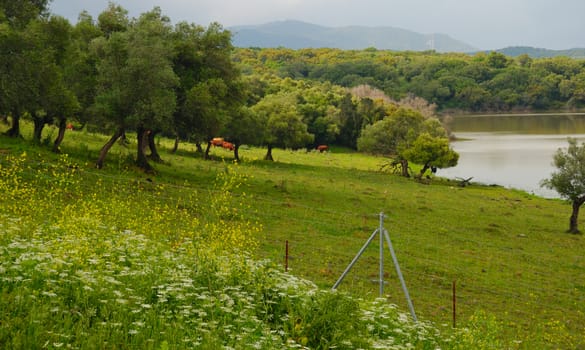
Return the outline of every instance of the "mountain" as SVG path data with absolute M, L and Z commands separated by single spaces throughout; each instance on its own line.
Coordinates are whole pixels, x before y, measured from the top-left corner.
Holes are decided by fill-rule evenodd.
M 417 51 L 434 50 L 438 52 L 472 52 L 478 50 L 472 46 L 443 34 L 424 34 L 393 27 L 370 27 L 362 26 L 326 27 L 299 21 L 287 20 L 259 25 L 236 26 L 228 28 L 233 34 L 233 44 L 237 47 L 284 47 L 293 49 L 308 48 L 319 48 L 323 47 L 345 49 L 363 49 L 373 47 L 382 50 L 389 50 L 404 51 L 408 50 Z
M 513 47 L 507 47 L 496 51 L 508 56 L 514 57 L 526 54 L 531 57 L 538 58 L 564 56 L 572 58 L 577 58 L 581 59 L 585 58 L 585 48 L 576 48 L 564 50 L 553 50 L 541 48 L 528 47 L 522 46 L 517 46 Z

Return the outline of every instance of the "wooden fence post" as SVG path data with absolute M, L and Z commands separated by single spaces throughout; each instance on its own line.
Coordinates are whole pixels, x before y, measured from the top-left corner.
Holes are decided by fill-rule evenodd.
M 452 287 L 452 308 L 453 314 L 452 312 L 453 322 L 453 328 L 456 328 L 456 280 L 453 280 Z
M 285 272 L 288 272 L 288 268 L 289 250 L 289 244 L 288 240 L 286 240 L 285 245 Z

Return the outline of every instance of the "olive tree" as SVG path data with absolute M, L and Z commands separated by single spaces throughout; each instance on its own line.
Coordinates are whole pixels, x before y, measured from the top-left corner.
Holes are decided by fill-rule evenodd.
M 383 119 L 365 127 L 357 143 L 359 151 L 391 157 L 392 163 L 400 167 L 401 174 L 406 177 L 410 176 L 408 169 L 409 161 L 423 165 L 421 176 L 430 167 L 445 167 L 455 165 L 459 156 L 449 148 L 447 133 L 442 124 L 435 117 L 426 117 L 417 111 L 401 107 L 393 111 Z
M 264 124 L 264 138 L 263 142 L 267 147 L 267 152 L 264 159 L 273 161 L 272 151 L 274 147 L 287 148 L 299 148 L 304 146 L 314 140 L 314 136 L 308 132 L 308 129 L 296 107 L 296 95 L 292 94 L 273 94 L 267 96 L 252 108 L 258 115 Z
M 445 137 L 437 137 L 425 132 L 420 135 L 413 143 L 411 147 L 404 152 L 404 157 L 411 162 L 423 165 L 419 176 L 422 177 L 429 168 L 444 168 L 456 166 L 460 155 L 454 151 L 449 145 L 449 140 Z
M 171 59 L 172 52 L 168 41 L 171 30 L 170 20 L 161 14 L 159 7 L 143 14 L 131 24 L 127 31 L 115 31 L 107 38 L 100 38 L 92 42 L 101 59 L 98 65 L 98 93 L 96 99 L 96 108 L 105 118 L 105 124 L 116 130 L 110 140 L 102 147 L 96 166 L 102 167 L 106 154 L 118 138 L 128 129 L 135 129 L 137 136 L 137 165 L 147 171 L 152 171 L 144 152 L 146 136 L 150 130 L 161 128 L 164 125 L 170 123 L 176 104 L 174 88 L 179 82 L 172 68 Z
M 233 47 L 231 43 L 231 33 L 217 23 L 212 23 L 206 28 L 198 25 L 182 22 L 177 24 L 172 35 L 172 43 L 175 54 L 173 60 L 173 68 L 180 81 L 176 88 L 177 102 L 177 108 L 174 114 L 170 132 L 175 133 L 177 146 L 179 139 L 195 141 L 199 149 L 202 142 L 207 144 L 204 157 L 208 160 L 212 137 L 225 136 L 221 134 L 225 128 L 233 128 L 229 125 L 237 114 L 239 109 L 244 103 L 245 94 L 240 80 L 241 76 L 231 57 Z
M 254 145 L 260 145 L 263 139 L 264 131 L 265 133 L 263 122 L 259 115 L 253 111 L 250 107 L 244 106 L 235 111 L 230 123 L 226 126 L 225 133 L 226 137 L 234 144 L 234 159 L 236 162 L 240 162 L 239 151 L 241 144 Z
M 578 145 L 576 139 L 568 138 L 569 147 L 566 150 L 558 149 L 553 158 L 553 165 L 558 169 L 552 173 L 550 178 L 546 179 L 541 182 L 541 186 L 557 191 L 561 197 L 569 200 L 572 204 L 572 213 L 570 217 L 569 228 L 568 232 L 576 234 L 580 232 L 578 228 L 578 220 L 579 210 L 585 201 L 585 143 Z
M 408 166 L 408 161 L 403 155 L 404 150 L 408 149 L 418 136 L 422 125 L 425 119 L 421 114 L 413 110 L 401 108 L 395 112 L 376 122 L 365 127 L 357 141 L 358 151 L 387 156 L 393 158 L 393 162 L 401 167 L 401 174 L 406 177 L 409 177 Z

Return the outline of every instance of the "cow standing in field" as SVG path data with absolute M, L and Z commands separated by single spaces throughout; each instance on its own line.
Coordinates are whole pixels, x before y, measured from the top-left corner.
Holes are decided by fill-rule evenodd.
M 214 138 L 210 141 L 210 144 L 216 147 L 221 147 L 228 150 L 233 151 L 235 150 L 235 147 L 233 143 L 226 141 L 222 138 L 218 137 Z
M 234 148 L 234 144 L 231 143 L 226 141 L 223 141 L 221 147 L 222 147 L 231 151 L 234 151 L 235 147 Z
M 217 137 L 212 139 L 211 142 L 212 145 L 218 147 L 222 147 L 225 139 Z
M 322 153 L 326 151 L 328 151 L 328 146 L 326 145 L 319 145 L 315 148 L 321 153 Z

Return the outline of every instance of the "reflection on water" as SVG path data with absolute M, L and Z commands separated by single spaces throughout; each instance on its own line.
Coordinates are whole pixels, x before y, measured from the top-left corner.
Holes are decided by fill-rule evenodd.
M 451 129 L 456 132 L 503 132 L 523 134 L 555 134 L 559 135 L 576 134 L 585 134 L 585 113 L 575 113 L 573 114 L 520 114 L 456 116 L 448 123 Z
M 450 178 L 466 178 L 473 177 L 473 182 L 498 185 L 519 189 L 545 197 L 559 197 L 556 192 L 539 187 L 540 182 L 549 176 L 554 169 L 552 158 L 557 149 L 567 147 L 567 137 L 577 138 L 581 142 L 585 142 L 585 114 L 565 115 L 548 115 L 467 116 L 454 117 L 450 124 L 450 128 L 461 141 L 452 142 L 452 148 L 461 155 L 457 167 L 439 170 L 438 175 Z

